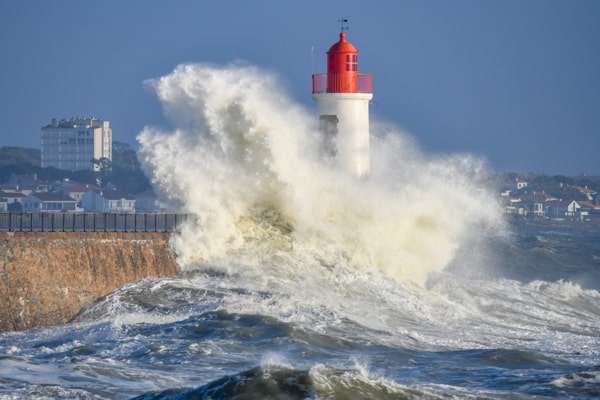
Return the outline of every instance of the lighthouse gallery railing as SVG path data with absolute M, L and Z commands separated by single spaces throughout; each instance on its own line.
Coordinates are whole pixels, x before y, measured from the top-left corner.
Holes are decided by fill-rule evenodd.
M 328 93 L 327 89 L 328 75 L 326 74 L 312 74 L 312 93 Z M 357 93 L 372 93 L 372 74 L 357 74 Z

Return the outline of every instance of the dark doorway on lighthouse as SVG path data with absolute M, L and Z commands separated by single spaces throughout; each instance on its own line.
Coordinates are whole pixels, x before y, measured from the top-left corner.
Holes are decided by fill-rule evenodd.
M 337 144 L 338 124 L 339 120 L 336 115 L 320 115 L 319 120 L 319 130 L 322 135 L 322 143 L 321 150 L 324 156 L 329 157 L 335 157 L 338 151 L 337 148 Z

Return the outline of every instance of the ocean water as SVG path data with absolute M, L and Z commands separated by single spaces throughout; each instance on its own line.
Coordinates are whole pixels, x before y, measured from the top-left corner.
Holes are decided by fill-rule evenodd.
M 420 151 L 413 138 L 388 123 L 372 122 L 372 175 L 366 180 L 355 180 L 319 154 L 316 118 L 288 97 L 277 77 L 253 66 L 181 65 L 168 75 L 146 83 L 155 91 L 174 127 L 170 130 L 148 127 L 139 136 L 141 160 L 157 191 L 174 207 L 194 215 L 171 242 L 183 272 L 172 279 L 147 279 L 121 288 L 87 308 L 66 325 L 0 335 L 0 399 L 432 399 L 465 398 L 514 399 L 545 398 L 592 398 L 600 396 L 600 231 L 541 227 L 505 221 L 483 161 L 468 155 L 428 155 Z

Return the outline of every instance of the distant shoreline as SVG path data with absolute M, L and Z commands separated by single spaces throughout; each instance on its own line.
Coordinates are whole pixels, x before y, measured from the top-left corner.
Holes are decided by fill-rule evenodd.
M 523 229 L 522 228 L 540 231 L 553 231 L 569 233 L 585 233 L 600 234 L 600 219 L 596 218 L 588 221 L 566 219 L 538 218 L 531 219 L 520 217 L 516 217 L 512 218 L 508 218 L 509 223 L 516 228 Z

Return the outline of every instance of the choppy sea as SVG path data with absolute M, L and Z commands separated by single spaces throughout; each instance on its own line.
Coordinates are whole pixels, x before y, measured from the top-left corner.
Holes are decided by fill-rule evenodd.
M 0 335 L 0 399 L 198 399 L 261 398 L 283 399 L 556 398 L 593 398 L 600 395 L 600 233 L 535 232 L 522 229 L 508 236 L 482 239 L 494 250 L 482 262 L 494 263 L 493 271 L 471 273 L 457 262 L 429 280 L 425 287 L 399 282 L 374 272 L 360 272 L 343 265 L 299 264 L 282 258 L 258 270 L 211 268 L 188 272 L 174 279 L 146 280 L 121 288 L 82 312 L 68 325 Z
M 372 173 L 368 180 L 357 181 L 337 169 L 334 163 L 320 162 L 311 144 L 316 131 L 310 115 L 281 91 L 277 78 L 250 66 L 181 65 L 172 74 L 149 82 L 175 126 L 172 130 L 147 128 L 140 135 L 140 158 L 156 189 L 172 206 L 196 216 L 171 243 L 184 272 L 172 279 L 147 279 L 120 288 L 82 311 L 67 325 L 0 334 L 0 399 L 437 399 L 460 398 L 495 399 L 578 399 L 600 397 L 600 231 L 506 223 L 493 190 L 486 187 L 488 176 L 479 160 L 467 155 L 430 156 L 419 151 L 410 137 L 390 125 L 372 123 Z

